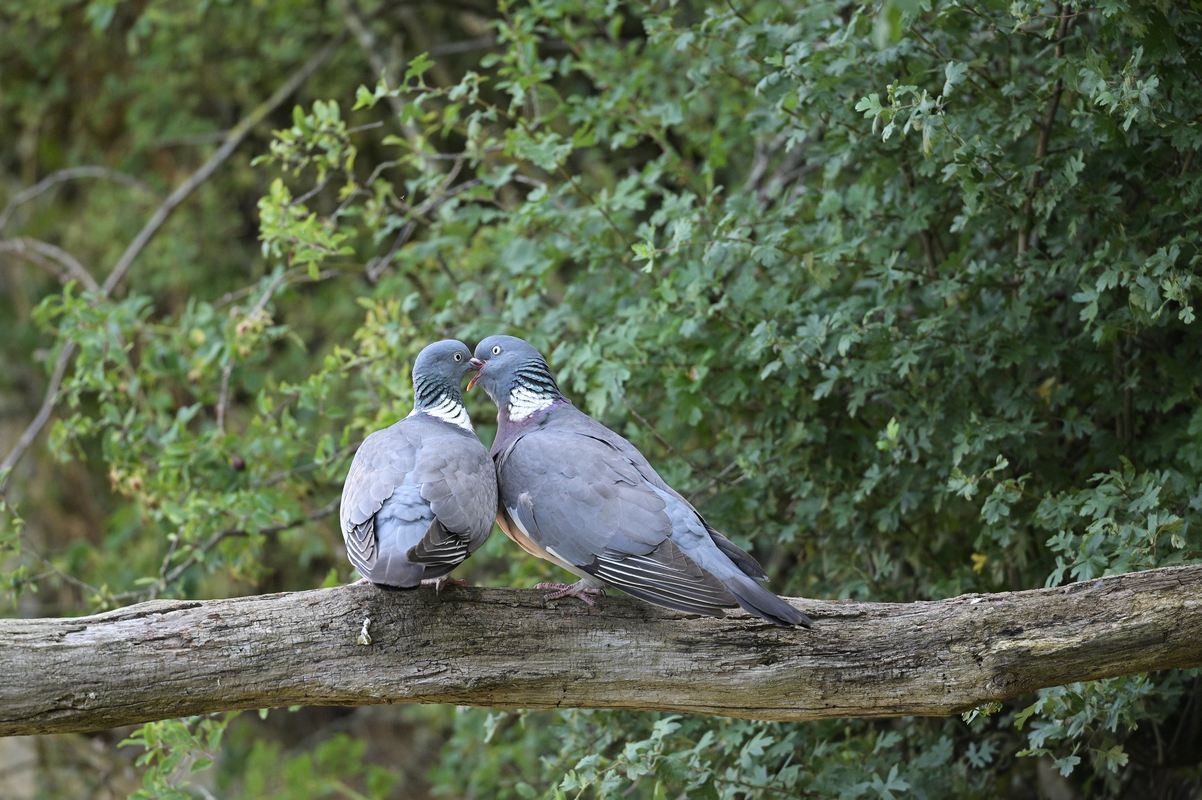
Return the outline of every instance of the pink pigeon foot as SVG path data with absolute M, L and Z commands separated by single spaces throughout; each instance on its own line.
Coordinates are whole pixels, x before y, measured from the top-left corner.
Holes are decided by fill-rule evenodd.
M 425 579 L 421 582 L 423 586 L 433 586 L 435 590 L 436 594 L 441 592 L 443 588 L 449 585 L 454 586 L 465 587 L 470 585 L 467 581 L 449 576 L 445 575 L 440 577 L 432 579 Z
M 604 588 L 595 586 L 583 580 L 571 584 L 552 582 L 546 582 L 538 583 L 535 588 L 552 591 L 544 597 L 549 601 L 557 600 L 567 597 L 574 597 L 580 600 L 590 607 L 594 607 L 597 599 L 604 595 Z

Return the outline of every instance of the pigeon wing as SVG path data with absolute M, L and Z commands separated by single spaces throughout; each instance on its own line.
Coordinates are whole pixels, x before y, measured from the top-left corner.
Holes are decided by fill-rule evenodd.
M 401 425 L 397 424 L 369 435 L 360 446 L 353 459 L 344 484 L 340 507 L 340 523 L 348 555 L 352 563 L 364 576 L 371 577 L 380 555 L 376 516 L 413 470 L 417 443 Z
M 415 556 L 421 558 L 421 553 L 446 551 L 452 539 L 462 540 L 463 558 L 481 546 L 491 531 L 497 510 L 497 483 L 494 465 L 485 448 L 474 435 L 437 423 L 449 429 L 431 437 L 418 455 L 415 476 L 422 494 L 445 533 L 423 544 L 421 551 L 415 551 Z
M 495 474 L 482 445 L 473 436 L 467 440 L 477 448 L 478 461 L 488 472 L 463 468 L 474 461 L 462 438 L 439 429 L 446 424 L 421 417 L 411 417 L 366 438 L 353 460 L 344 487 L 341 508 L 341 524 L 348 557 L 359 572 L 374 583 L 411 588 L 423 579 L 443 576 L 464 560 L 487 536 L 495 510 Z
M 674 525 L 663 496 L 622 453 L 595 437 L 567 430 L 540 429 L 520 437 L 502 456 L 498 465 L 505 511 L 531 539 L 553 556 L 575 568 L 649 602 L 689 612 L 721 616 L 721 608 L 737 605 L 722 583 L 695 563 L 672 539 Z

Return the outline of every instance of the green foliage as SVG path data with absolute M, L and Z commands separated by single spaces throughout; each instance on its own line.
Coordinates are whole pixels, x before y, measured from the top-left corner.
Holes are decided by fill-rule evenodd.
M 144 748 L 135 763 L 144 767 L 141 789 L 131 796 L 138 800 L 189 800 L 194 796 L 188 790 L 197 773 L 202 773 L 212 768 L 214 760 L 219 753 L 222 737 L 230 721 L 237 714 L 227 714 L 217 717 L 196 717 L 145 723 L 120 745 L 134 745 Z
M 1088 757 L 1092 771 L 1109 793 L 1120 794 L 1129 757 L 1122 743 L 1124 735 L 1137 729 L 1140 724 L 1157 724 L 1167 708 L 1173 708 L 1182 695 L 1183 683 L 1179 676 L 1170 676 L 1156 683 L 1146 676 L 1131 676 L 1041 690 L 1037 701 L 1015 715 L 1015 726 L 1021 728 L 1034 717 L 1028 735 L 1029 747 L 1019 752 L 1020 756 L 1050 756 L 1063 777 L 1070 774 Z
M 282 757 L 282 746 L 276 742 L 261 740 L 255 742 L 241 770 L 240 779 L 234 785 L 241 796 L 274 800 L 307 800 L 311 798 L 343 798 L 359 800 L 389 796 L 398 780 L 386 767 L 362 763 L 367 743 L 340 733 L 317 744 L 310 755 L 307 751 L 288 758 Z M 365 786 L 362 792 L 352 787 L 360 782 Z
M 492 44 L 478 46 L 482 16 L 425 8 L 401 15 L 384 2 L 359 4 L 377 41 L 404 42 L 407 61 L 368 59 L 355 36 L 258 137 L 204 186 L 136 262 L 129 285 L 107 299 L 32 272 L 0 299 L 6 394 L 43 375 L 67 342 L 79 348 L 46 450 L 57 463 L 19 468 L 0 508 L 4 592 L 79 611 L 160 595 L 192 597 L 313 586 L 350 577 L 331 516 L 350 454 L 362 436 L 409 411 L 408 363 L 424 343 L 447 334 L 471 341 L 500 330 L 526 335 L 547 352 L 565 390 L 584 408 L 633 439 L 710 520 L 761 557 L 783 594 L 903 600 L 1046 585 L 1202 559 L 1202 422 L 1196 378 L 1202 197 L 1198 11 L 1169 3 L 840 3 L 610 4 L 550 0 L 502 4 L 486 23 Z M 985 797 L 1034 795 L 1040 758 L 1087 794 L 1125 796 L 1202 781 L 1198 757 L 1147 744 L 1186 736 L 1198 678 L 1173 673 L 1072 685 L 958 719 L 780 725 L 622 712 L 495 713 L 422 708 L 398 715 L 441 738 L 426 745 L 432 790 L 445 797 Z M 102 279 L 166 186 L 176 185 L 204 156 L 163 145 L 230 129 L 346 20 L 332 10 L 281 1 L 180 10 L 160 3 L 39 4 L 5 14 L 6 94 L 0 97 L 0 137 L 23 143 L 23 162 L 5 161 L 6 191 L 60 167 L 99 162 L 143 178 L 149 193 L 107 180 L 19 204 L 2 236 L 44 237 L 74 253 Z M 352 738 L 330 734 L 292 753 L 276 741 L 227 742 L 218 762 L 245 768 L 226 788 L 239 792 L 393 792 Z M 194 722 L 145 727 L 147 790 L 183 791 L 181 765 L 206 746 Z M 472 580 L 521 585 L 552 573 L 496 536 L 463 570 Z M 59 67 L 76 50 L 79 61 L 121 76 L 88 93 L 83 73 Z M 469 399 L 483 438 L 492 436 L 488 403 Z M 278 761 L 290 777 L 270 787 L 254 782 Z M 38 125 L 74 134 L 38 137 Z

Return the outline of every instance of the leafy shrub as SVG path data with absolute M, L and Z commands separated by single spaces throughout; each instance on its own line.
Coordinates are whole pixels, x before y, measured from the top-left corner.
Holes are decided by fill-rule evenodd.
M 763 559 L 780 591 L 802 595 L 904 600 L 1035 586 L 1199 560 L 1202 473 L 1196 316 L 1200 246 L 1199 12 L 1173 4 L 1019 2 L 979 6 L 894 0 L 875 5 L 747 3 L 636 6 L 550 0 L 501 6 L 488 26 L 496 46 L 447 58 L 415 56 L 388 82 L 343 67 L 316 101 L 299 106 L 239 177 L 257 188 L 261 261 L 247 274 L 204 244 L 178 246 L 194 267 L 105 301 L 70 288 L 47 295 L 35 315 L 46 340 L 80 347 L 51 442 L 54 453 L 107 478 L 104 540 L 53 555 L 100 606 L 157 594 L 197 596 L 349 579 L 328 513 L 355 442 L 408 410 L 407 364 L 423 344 L 444 334 L 474 340 L 500 329 L 526 335 L 547 352 L 565 390 L 589 411 L 633 439 L 712 520 Z M 410 711 L 451 728 L 430 778 L 447 797 L 707 796 L 1028 797 L 1050 780 L 1038 758 L 1082 791 L 1120 797 L 1198 784 L 1198 757 L 1142 744 L 1187 730 L 1198 678 L 1181 672 L 1059 687 L 1023 703 L 955 719 L 779 725 L 620 712 Z M 496 538 L 465 570 L 476 579 L 522 584 L 548 572 Z M 146 44 L 197 40 L 166 23 Z M 471 405 L 483 436 L 492 436 L 485 402 Z M 280 25 L 283 5 L 265 5 L 263 25 Z M 32 561 L 16 571 L 18 589 L 32 580 Z M 308 35 L 322 27 L 308 17 L 293 23 Z

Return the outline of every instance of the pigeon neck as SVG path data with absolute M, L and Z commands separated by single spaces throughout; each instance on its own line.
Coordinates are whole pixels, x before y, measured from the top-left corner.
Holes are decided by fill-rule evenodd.
M 504 405 L 505 415 L 510 422 L 523 422 L 536 414 L 549 408 L 563 397 L 545 362 L 540 361 L 525 364 L 515 372 L 513 381 L 509 388 Z
M 427 379 L 416 379 L 414 383 L 415 397 L 414 407 L 409 416 L 423 413 L 440 420 L 457 426 L 468 432 L 473 431 L 470 418 L 463 404 L 461 394 L 457 386 Z

